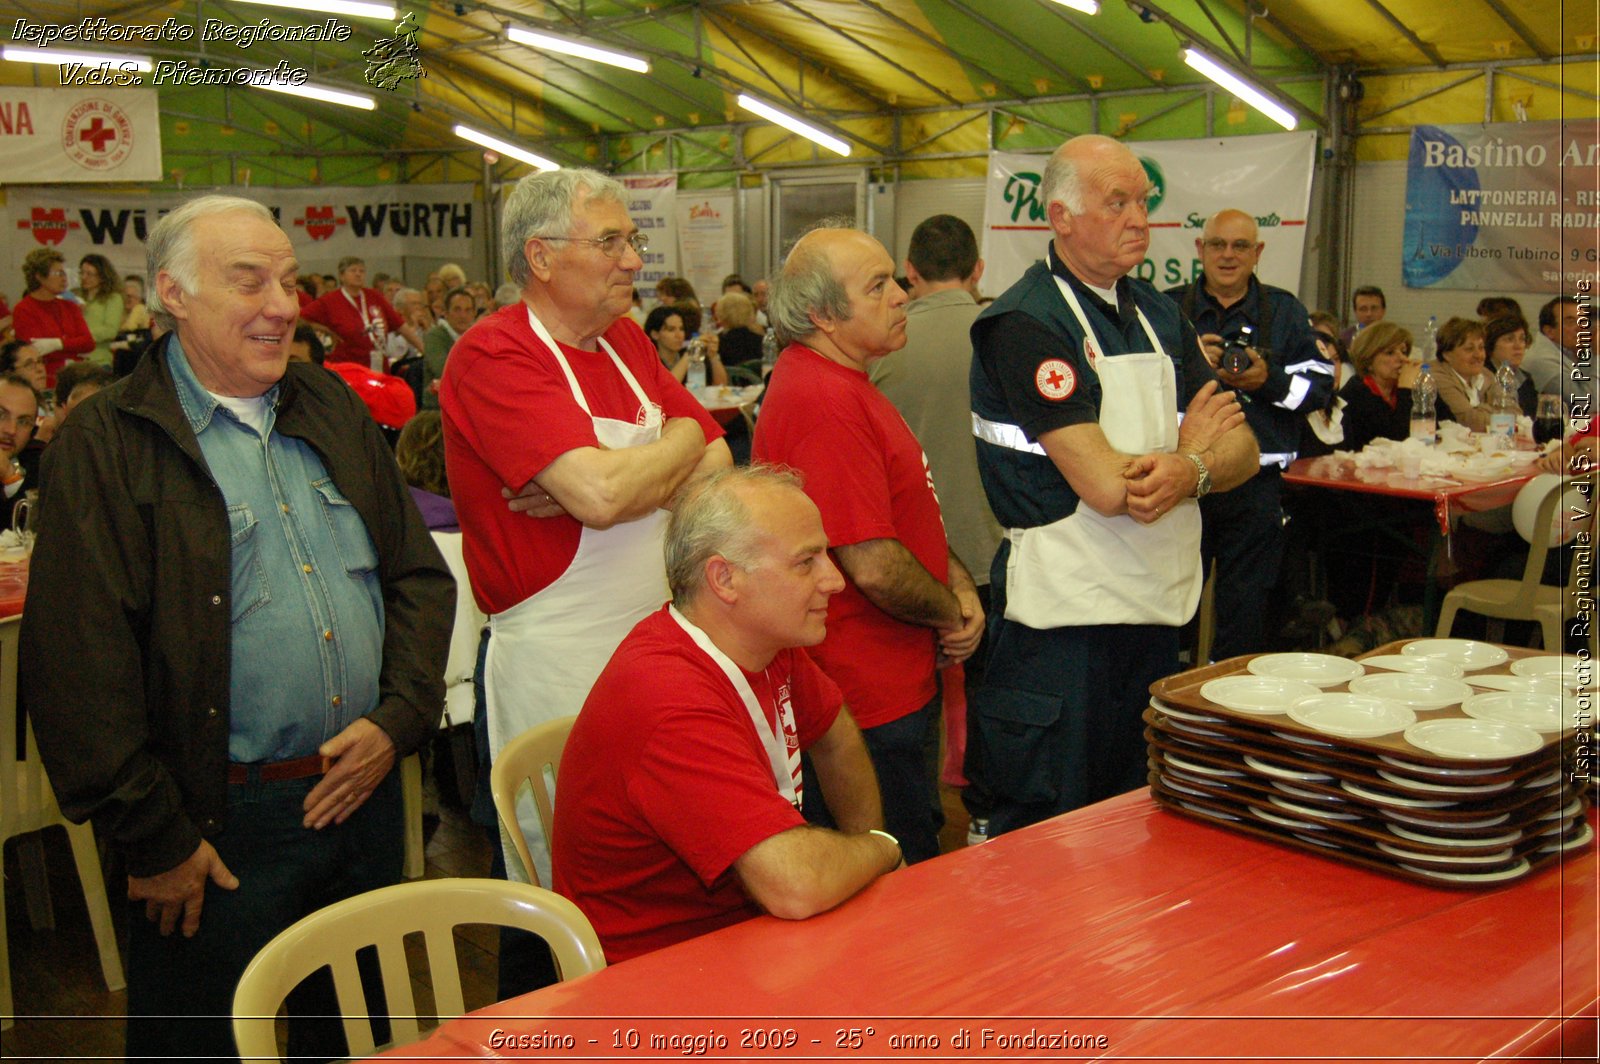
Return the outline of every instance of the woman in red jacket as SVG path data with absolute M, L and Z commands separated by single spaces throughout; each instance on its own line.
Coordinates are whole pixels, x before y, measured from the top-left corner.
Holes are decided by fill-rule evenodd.
M 27 294 L 18 301 L 13 313 L 13 327 L 16 338 L 26 342 L 44 356 L 48 383 L 53 388 L 56 374 L 69 358 L 81 357 L 95 348 L 95 342 L 81 308 L 74 302 L 59 298 L 69 285 L 63 255 L 49 248 L 36 248 L 25 257 L 22 268 Z

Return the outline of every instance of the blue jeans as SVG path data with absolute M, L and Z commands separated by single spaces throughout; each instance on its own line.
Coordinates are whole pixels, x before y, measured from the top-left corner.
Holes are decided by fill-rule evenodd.
M 231 1025 L 233 997 L 240 975 L 257 952 L 277 934 L 304 916 L 337 901 L 401 881 L 403 853 L 403 812 L 398 771 L 391 771 L 364 805 L 344 823 L 315 831 L 302 827 L 302 802 L 320 778 L 230 785 L 226 828 L 210 841 L 240 884 L 231 892 L 208 882 L 198 934 L 186 940 L 179 930 L 164 938 L 145 915 L 143 902 L 130 903 L 128 966 L 128 1058 L 237 1060 Z M 336 1020 L 290 1022 L 289 1054 L 296 1057 L 329 1058 L 347 1055 L 342 1029 Z M 330 977 L 308 979 L 289 997 L 291 1012 L 305 1016 L 337 1016 Z M 369 980 L 369 1012 L 383 1013 L 381 992 L 374 998 L 375 983 Z
M 897 838 L 908 865 L 940 855 L 938 835 L 944 821 L 937 785 L 938 724 L 941 718 L 942 696 L 937 692 L 926 705 L 891 722 L 861 730 L 878 780 L 886 830 Z M 813 825 L 832 828 L 837 826 L 827 806 L 819 781 L 806 758 L 804 816 Z

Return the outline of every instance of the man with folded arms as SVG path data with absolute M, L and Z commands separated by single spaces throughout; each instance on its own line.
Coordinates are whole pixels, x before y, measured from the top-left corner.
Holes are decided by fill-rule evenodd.
M 800 648 L 818 645 L 825 633 L 829 600 L 845 583 L 829 559 L 821 518 L 792 473 L 758 467 L 722 470 L 688 482 L 676 500 L 664 547 L 673 602 L 640 622 L 617 649 L 588 698 L 563 751 L 554 824 L 554 886 L 588 915 L 612 964 L 746 919 L 762 911 L 784 919 L 802 919 L 835 906 L 902 862 L 898 843 L 884 832 L 872 763 L 838 688 Z M 839 829 L 807 826 L 800 811 L 815 781 L 827 792 Z M 811 775 L 801 769 L 801 751 L 809 752 Z
M 237 979 L 257 951 L 292 922 L 335 901 L 399 881 L 403 859 L 402 805 L 396 761 L 435 735 L 443 701 L 442 676 L 454 607 L 453 582 L 374 423 L 352 390 L 316 365 L 288 363 L 297 312 L 295 251 L 266 208 L 244 199 L 207 195 L 164 216 L 147 240 L 153 313 L 174 331 L 127 376 L 73 414 L 46 453 L 47 482 L 68 488 L 43 492 L 21 643 L 21 670 L 43 760 L 66 815 L 94 823 L 126 860 L 129 901 L 127 1057 L 234 1059 L 230 1015 Z M 305 1025 L 290 1024 L 290 1054 L 343 1055 L 345 1045 L 337 1020 Z M 291 1010 L 324 1017 L 338 1012 L 325 974 L 291 996 Z M 92 649 L 63 669 L 61 652 L 86 640 Z

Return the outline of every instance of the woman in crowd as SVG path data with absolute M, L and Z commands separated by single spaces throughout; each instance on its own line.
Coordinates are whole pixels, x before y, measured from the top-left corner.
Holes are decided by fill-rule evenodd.
M 100 365 L 110 366 L 112 361 L 111 343 L 117 338 L 126 309 L 121 287 L 121 280 L 111 263 L 101 254 L 87 254 L 80 261 L 78 295 L 81 301 L 84 316 L 96 345 L 88 355 L 88 360 Z
M 1489 373 L 1496 374 L 1502 365 L 1511 365 L 1516 375 L 1518 406 L 1524 415 L 1532 417 L 1536 412 L 1538 391 L 1531 378 L 1521 367 L 1529 341 L 1529 333 L 1526 321 L 1518 315 L 1495 318 L 1486 326 L 1484 344 L 1489 356 Z
M 721 361 L 717 345 L 712 337 L 703 345 L 706 355 L 704 380 L 687 381 L 691 360 L 687 338 L 700 324 L 699 309 L 692 306 L 665 305 L 654 308 L 647 317 L 644 328 L 646 333 L 656 345 L 658 356 L 676 379 L 692 386 L 704 383 L 719 385 L 728 384 L 728 374 Z
M 1501 390 L 1491 373 L 1485 371 L 1486 356 L 1484 326 L 1477 320 L 1453 317 L 1440 328 L 1438 338 L 1440 364 L 1433 369 L 1438 390 L 1439 416 L 1442 421 L 1447 415 L 1476 432 L 1487 431 L 1491 414 L 1501 395 Z
M 395 447 L 395 459 L 429 531 L 456 532 L 460 530 L 447 479 L 441 413 L 436 410 L 424 410 L 410 420 L 401 431 Z
M 724 292 L 715 305 L 716 318 L 721 328 L 719 348 L 722 364 L 739 364 L 759 362 L 762 356 L 762 334 L 753 327 L 755 316 L 754 303 L 748 295 L 736 290 Z
M 119 327 L 121 332 L 149 330 L 151 319 L 145 299 L 145 286 L 142 278 L 130 275 L 124 278 L 122 286 L 123 306 L 123 316 Z
M 16 339 L 29 343 L 44 359 L 48 387 L 53 387 L 56 373 L 69 357 L 87 356 L 95 347 L 95 341 L 81 308 L 74 302 L 60 298 L 69 285 L 63 256 L 51 248 L 35 248 L 25 257 L 22 268 L 26 291 L 14 309 L 13 327 Z
M 1408 331 L 1392 322 L 1381 320 L 1360 331 L 1352 344 L 1351 355 L 1358 374 L 1343 387 L 1339 394 L 1346 404 L 1343 411 L 1344 450 L 1359 451 L 1375 438 L 1405 439 L 1408 435 L 1412 385 L 1419 370 L 1409 359 L 1412 338 Z

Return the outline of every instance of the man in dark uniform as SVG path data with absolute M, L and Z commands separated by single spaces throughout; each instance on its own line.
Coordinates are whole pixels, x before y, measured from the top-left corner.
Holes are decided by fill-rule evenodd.
M 967 776 L 995 798 L 990 828 L 993 835 L 1138 787 L 1146 777 L 1141 717 L 1149 684 L 1177 669 L 1177 628 L 1193 614 L 1200 592 L 1198 496 L 1244 483 L 1258 467 L 1255 442 L 1231 393 L 1220 392 L 1195 335 L 1172 301 L 1129 275 L 1148 251 L 1148 176 L 1132 151 L 1106 136 L 1069 139 L 1051 158 L 1041 186 L 1053 234 L 1046 260 L 1036 263 L 973 325 L 972 405 L 980 471 L 992 510 L 1008 532 L 992 566 L 990 652 L 985 684 L 970 713 Z
M 1224 384 L 1243 394 L 1242 406 L 1260 449 L 1260 473 L 1232 492 L 1208 496 L 1201 501 L 1203 572 L 1216 562 L 1215 604 L 1216 632 L 1210 656 L 1214 660 L 1265 650 L 1268 600 L 1276 581 L 1284 544 L 1281 473 L 1295 459 L 1305 413 L 1325 407 L 1334 387 L 1333 367 L 1319 355 L 1303 304 L 1288 291 L 1261 283 L 1254 272 L 1263 249 L 1253 217 L 1231 208 L 1211 216 L 1195 244 L 1204 271 L 1202 281 L 1167 290 L 1196 330 L 1208 361 Z

